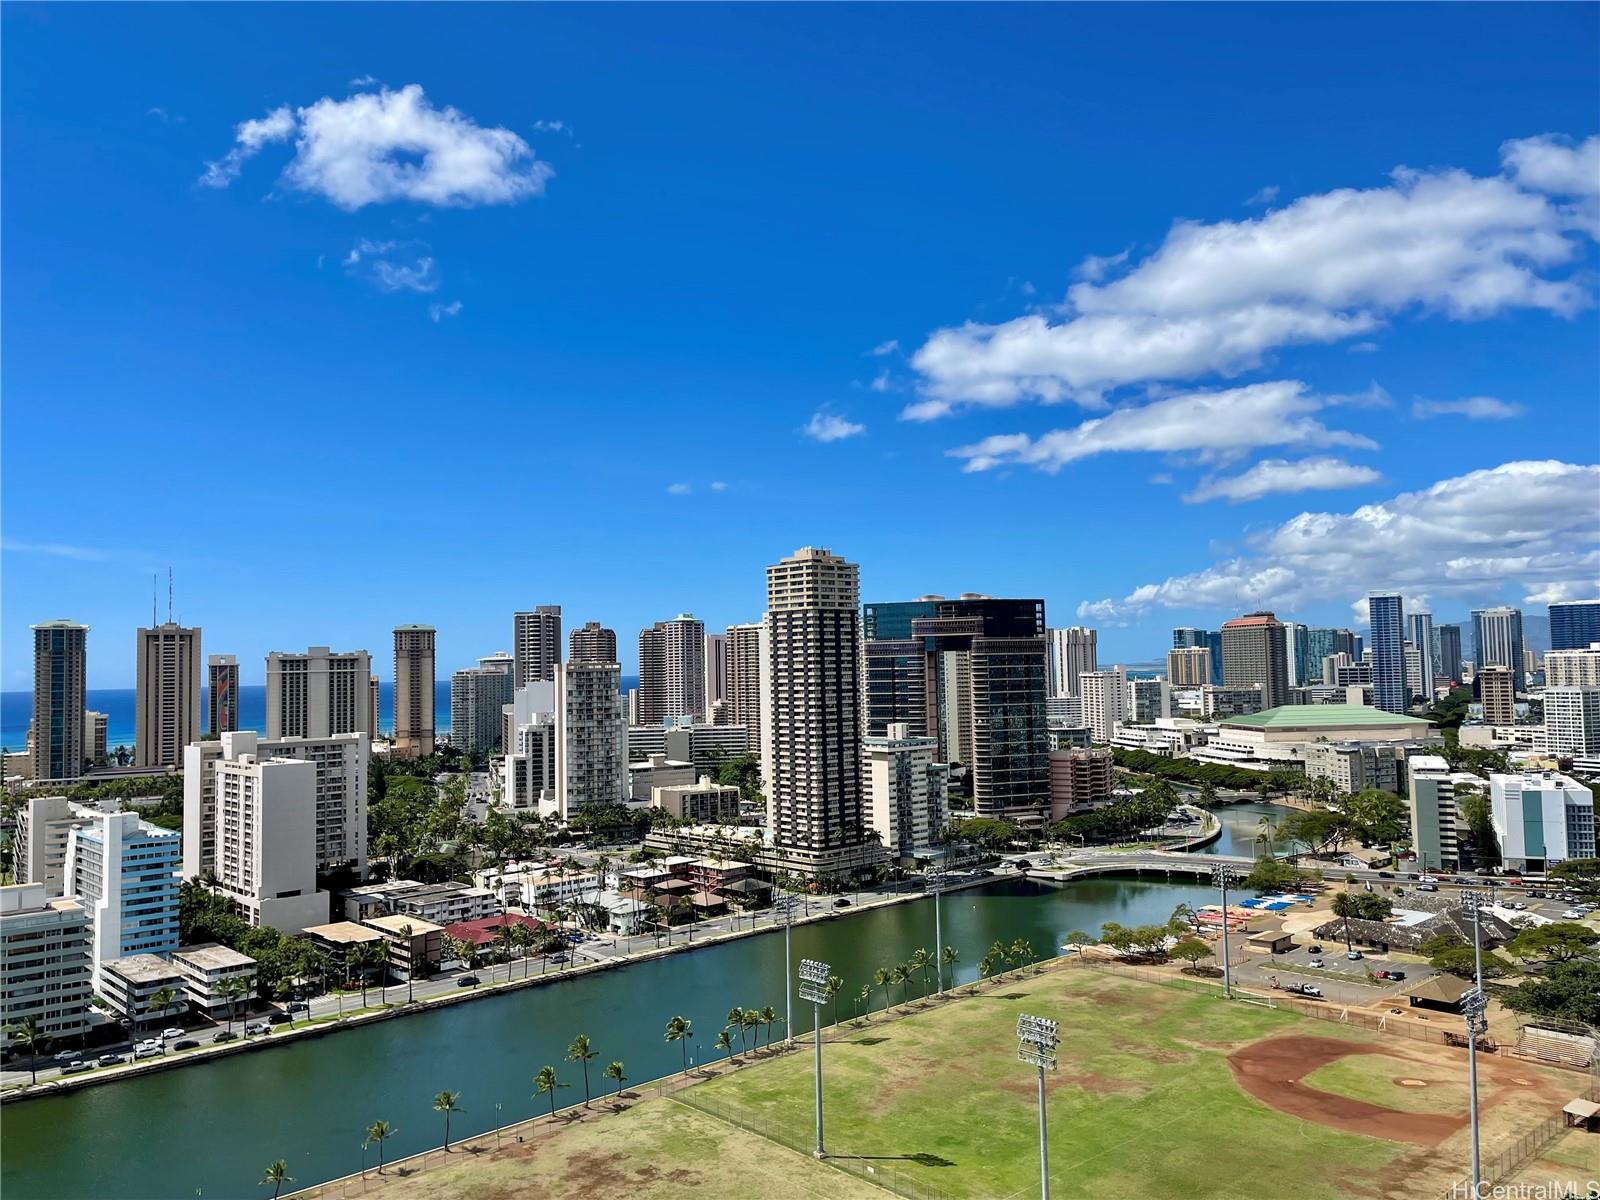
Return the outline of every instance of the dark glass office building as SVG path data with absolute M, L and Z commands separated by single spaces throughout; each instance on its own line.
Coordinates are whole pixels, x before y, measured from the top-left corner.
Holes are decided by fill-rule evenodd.
M 1600 641 L 1600 599 L 1553 603 L 1548 606 L 1548 613 L 1552 650 L 1573 649 L 1586 649 L 1592 644 Z

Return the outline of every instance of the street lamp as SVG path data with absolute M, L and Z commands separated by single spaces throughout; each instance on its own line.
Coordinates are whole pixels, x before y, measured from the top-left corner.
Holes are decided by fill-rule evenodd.
M 1477 1039 L 1487 1031 L 1487 1000 L 1480 988 L 1474 988 L 1461 997 L 1460 1007 L 1466 1022 L 1469 1056 L 1469 1105 L 1471 1132 L 1471 1168 L 1472 1196 L 1482 1195 L 1476 1056 Z
M 942 969 L 942 930 L 940 896 L 946 877 L 945 868 L 940 864 L 932 864 L 925 870 L 925 879 L 928 889 L 932 890 L 935 901 L 935 915 L 936 933 L 934 954 L 938 983 L 938 994 L 944 995 L 944 983 Z
M 785 919 L 785 1008 L 786 1040 L 789 1045 L 793 1044 L 792 1001 L 793 989 L 793 979 L 791 949 L 791 940 L 793 916 L 797 903 L 793 895 L 785 894 L 780 896 L 774 901 L 773 909 Z
M 832 966 L 825 962 L 807 959 L 802 961 L 799 972 L 801 998 L 814 1004 L 815 1087 L 816 1146 L 813 1154 L 818 1159 L 825 1157 L 823 1123 L 821 1006 L 828 1000 L 827 983 Z
M 1217 863 L 1211 867 L 1211 877 L 1214 884 L 1219 887 L 1221 894 L 1222 916 L 1222 954 L 1225 997 L 1231 999 L 1231 968 L 1228 936 L 1230 923 L 1227 897 L 1229 885 L 1237 880 L 1232 869 L 1227 864 Z
M 1017 1020 L 1018 1060 L 1036 1067 L 1038 1072 L 1039 1138 L 1042 1200 L 1049 1200 L 1050 1189 L 1046 1109 L 1045 1070 L 1055 1070 L 1057 1065 L 1058 1023 L 1053 1020 L 1022 1014 Z

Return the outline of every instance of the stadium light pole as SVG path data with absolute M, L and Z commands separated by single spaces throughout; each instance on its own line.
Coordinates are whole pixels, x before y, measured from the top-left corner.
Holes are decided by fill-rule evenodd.
M 815 1083 L 815 1109 L 816 1139 L 814 1157 L 820 1159 L 825 1157 L 823 1116 L 821 1007 L 828 999 L 827 983 L 832 966 L 825 962 L 807 959 L 802 961 L 799 973 L 801 997 L 814 1005 Z
M 1476 1197 L 1482 1195 L 1482 1184 L 1476 1056 L 1477 1038 L 1487 1031 L 1487 1001 L 1481 989 L 1475 988 L 1461 997 L 1460 1007 L 1466 1022 L 1469 1056 L 1469 1105 L 1471 1136 L 1471 1167 L 1472 1195 Z
M 946 878 L 943 864 L 931 864 L 925 872 L 926 885 L 933 893 L 935 901 L 935 921 L 936 933 L 934 955 L 938 984 L 938 994 L 943 995 L 945 991 L 942 968 L 942 928 L 940 906 L 940 895 Z
M 1042 1200 L 1049 1200 L 1050 1190 L 1046 1105 L 1045 1071 L 1057 1069 L 1058 1022 L 1024 1014 L 1017 1019 L 1018 1059 L 1037 1068 L 1039 1120 L 1039 1138 Z
M 1231 999 L 1231 967 L 1229 947 L 1229 927 L 1230 923 L 1227 898 L 1229 884 L 1236 879 L 1231 867 L 1223 863 L 1215 863 L 1211 869 L 1211 879 L 1221 891 L 1222 919 L 1222 955 L 1225 997 Z
M 774 907 L 785 918 L 785 1007 L 786 1041 L 792 1048 L 793 1042 L 792 1000 L 793 996 L 793 977 L 791 951 L 792 920 L 796 904 L 794 897 L 786 893 L 775 900 Z

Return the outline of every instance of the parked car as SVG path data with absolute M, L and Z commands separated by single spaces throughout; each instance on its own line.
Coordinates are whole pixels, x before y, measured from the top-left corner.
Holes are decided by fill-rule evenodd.
M 182 1037 L 184 1032 L 181 1028 L 173 1027 L 168 1027 L 162 1031 L 161 1036 L 163 1040 L 173 1039 Z
M 456 982 L 456 986 L 461 987 L 465 987 L 477 985 L 480 981 L 477 976 L 469 974 L 457 977 Z
M 268 1015 L 266 1019 L 269 1024 L 274 1026 L 288 1023 L 291 1019 L 286 1013 L 280 1012 L 273 1012 Z
M 261 1035 L 270 1034 L 272 1030 L 271 1024 L 265 1020 L 249 1023 L 246 1027 L 246 1034 Z
M 157 1045 L 142 1044 L 135 1048 L 133 1054 L 134 1059 L 138 1060 L 161 1055 L 163 1049 Z
M 225 1030 L 216 1034 L 212 1039 L 212 1043 L 223 1043 L 230 1042 L 237 1039 L 239 1035 L 227 1030 Z
M 1563 920 L 1580 920 L 1584 914 L 1575 908 L 1570 908 L 1563 912 L 1561 916 Z
M 173 1049 L 179 1051 L 195 1049 L 199 1048 L 200 1042 L 194 1039 L 182 1039 L 174 1043 Z
M 1320 955 L 1324 953 L 1324 950 L 1322 946 L 1318 944 L 1314 944 L 1307 947 L 1307 952 L 1312 955 Z
M 287 1008 L 289 1012 L 309 1012 L 309 1003 L 302 1001 L 296 1001 L 289 1004 Z
M 99 1066 L 104 1067 L 122 1064 L 127 1060 L 124 1057 L 114 1053 L 107 1053 L 99 1056 L 95 1061 Z
M 1313 959 L 1307 964 L 1311 967 L 1321 969 L 1325 968 L 1325 962 L 1321 959 Z
M 840 898 L 834 902 L 834 908 L 841 908 L 848 907 L 852 904 L 848 899 Z
M 94 1064 L 87 1061 L 78 1060 L 66 1064 L 61 1070 L 62 1075 L 80 1073 L 90 1070 Z
M 1292 987 L 1291 990 L 1296 990 L 1301 994 L 1309 997 L 1320 998 L 1323 996 L 1323 992 L 1317 985 L 1311 984 L 1301 984 L 1296 987 Z
M 81 1051 L 77 1050 L 64 1050 L 53 1055 L 53 1059 L 58 1062 L 69 1062 L 78 1059 L 81 1055 Z
M 1364 956 L 1361 951 L 1352 949 L 1345 956 L 1347 960 L 1356 961 L 1362 960 Z

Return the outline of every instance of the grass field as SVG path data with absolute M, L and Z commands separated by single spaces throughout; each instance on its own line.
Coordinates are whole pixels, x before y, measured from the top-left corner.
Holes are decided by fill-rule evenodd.
M 1211 1197 L 1222 1200 L 1442 1195 L 1466 1167 L 1465 1062 L 1461 1051 L 1307 1018 L 1289 1010 L 1226 1003 L 1213 994 L 1139 982 L 1088 968 L 1006 978 L 978 995 L 843 1029 L 823 1047 L 828 1164 L 811 1161 L 813 1062 L 809 1048 L 718 1075 L 674 1094 L 538 1135 L 532 1144 L 387 1183 L 378 1193 L 387 1200 L 499 1200 L 516 1196 L 879 1196 L 875 1183 L 907 1196 L 1008 1198 L 1038 1194 L 1036 1074 L 1016 1058 L 1015 1024 L 1020 1012 L 1055 1018 L 1061 1025 L 1060 1069 L 1047 1077 L 1052 1186 L 1057 1197 Z M 1559 1109 L 1583 1081 L 1515 1060 L 1480 1059 L 1485 1158 Z

